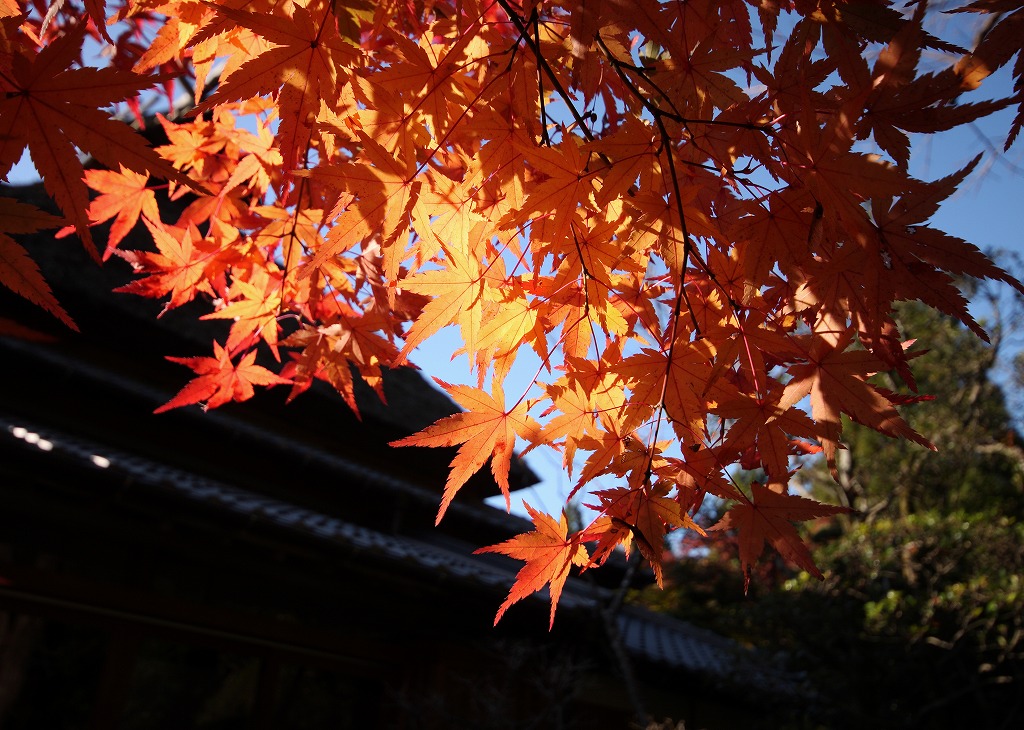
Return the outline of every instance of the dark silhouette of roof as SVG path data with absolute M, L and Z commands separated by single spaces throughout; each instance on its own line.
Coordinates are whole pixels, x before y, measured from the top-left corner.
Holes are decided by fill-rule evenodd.
M 411 536 L 387 534 L 337 517 L 214 480 L 109 447 L 87 439 L 34 425 L 24 419 L 0 417 L 4 436 L 46 453 L 53 459 L 76 463 L 77 468 L 102 471 L 109 480 L 159 492 L 171 499 L 215 512 L 227 513 L 355 553 L 442 579 L 495 589 L 496 595 L 506 593 L 515 579 L 516 565 L 501 558 L 478 556 Z M 634 657 L 724 681 L 740 678 L 770 686 L 774 683 L 746 658 L 733 642 L 692 625 L 634 607 L 626 607 L 617 618 L 626 648 Z M 396 493 L 419 495 L 422 490 L 382 472 L 327 455 L 321 455 L 340 473 Z M 596 609 L 609 600 L 609 590 L 589 585 L 578 579 L 570 579 L 559 605 L 565 610 Z M 475 513 L 472 517 L 504 531 L 529 529 L 528 522 L 492 509 L 455 505 L 455 509 Z M 547 594 L 537 594 L 536 601 L 548 601 Z M 271 433 L 252 436 L 274 438 Z

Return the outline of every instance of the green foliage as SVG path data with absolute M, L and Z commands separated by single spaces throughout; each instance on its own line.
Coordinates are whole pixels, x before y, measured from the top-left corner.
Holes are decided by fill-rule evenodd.
M 749 596 L 741 595 L 742 576 L 736 564 L 717 551 L 700 560 L 680 561 L 670 573 L 673 589 L 659 607 L 772 651 L 784 653 L 790 668 L 804 672 L 814 690 L 792 720 L 793 726 L 842 728 L 985 727 L 1015 726 L 1024 716 L 1020 690 L 1024 676 L 1024 524 L 1008 517 L 996 518 L 959 512 L 944 516 L 928 513 L 858 524 L 817 551 L 815 557 L 827 574 L 821 583 L 804 572 L 782 580 L 775 589 L 763 582 L 753 584 Z
M 818 553 L 831 572 L 823 584 L 812 583 L 803 575 L 786 584 L 787 592 L 805 594 L 816 598 L 820 610 L 816 643 L 826 649 L 830 644 L 828 629 L 858 613 L 860 622 L 850 627 L 853 649 L 838 665 L 835 653 L 824 651 L 818 657 L 822 671 L 833 672 L 836 683 L 855 673 L 858 699 L 844 714 L 880 715 L 892 726 L 976 725 L 976 718 L 989 717 L 986 727 L 998 727 L 998 721 L 1024 714 L 1018 698 L 1024 669 L 1024 592 L 1024 525 L 1008 517 L 995 518 L 958 512 L 941 517 L 933 512 L 860 524 Z M 864 704 L 877 697 L 879 707 Z

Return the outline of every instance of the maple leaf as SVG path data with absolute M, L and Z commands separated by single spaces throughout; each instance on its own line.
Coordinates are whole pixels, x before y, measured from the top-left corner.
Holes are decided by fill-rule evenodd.
M 535 531 L 518 536 L 499 544 L 478 549 L 475 553 L 498 553 L 527 562 L 517 575 L 509 594 L 498 610 L 494 623 L 497 624 L 510 606 L 549 585 L 551 605 L 549 627 L 553 627 L 557 605 L 572 565 L 582 566 L 587 564 L 589 558 L 585 547 L 580 543 L 578 535 L 568 536 L 568 525 L 564 512 L 557 523 L 551 516 L 534 510 L 529 504 L 523 503 L 535 526 Z
M 232 300 L 221 309 L 200 318 L 203 319 L 234 319 L 226 344 L 226 349 L 233 352 L 256 335 L 264 340 L 270 348 L 276 359 L 280 359 L 278 352 L 278 325 L 277 318 L 281 313 L 281 305 L 282 283 L 279 277 L 273 277 L 263 270 L 258 270 L 250 280 L 238 279 L 233 282 L 230 293 Z
M 517 150 L 529 160 L 529 164 L 544 176 L 544 180 L 533 187 L 522 207 L 506 224 L 523 225 L 529 220 L 533 226 L 541 226 L 546 229 L 541 235 L 543 239 L 557 244 L 570 238 L 569 228 L 574 211 L 581 206 L 593 207 L 594 179 L 595 173 L 587 168 L 589 155 L 578 145 L 575 137 L 569 137 L 555 148 L 539 147 L 520 142 Z
M 147 45 L 142 54 L 135 62 L 133 70 L 139 73 L 143 73 L 175 60 L 183 51 L 194 36 L 211 16 L 210 10 L 202 4 L 193 0 L 185 0 L 165 4 L 158 0 L 144 4 L 161 6 L 164 13 L 168 15 L 166 21 L 159 28 L 154 38 Z M 197 94 L 201 94 L 201 88 L 197 88 Z
M 781 388 L 777 388 L 773 395 L 766 398 L 754 398 L 745 395 L 722 403 L 712 410 L 723 418 L 735 419 L 729 426 L 727 438 L 722 450 L 732 450 L 739 452 L 756 443 L 759 453 L 760 461 L 770 478 L 783 480 L 789 472 L 788 461 L 790 450 L 790 437 L 797 436 L 812 438 L 816 435 L 815 425 L 804 412 L 794 408 L 783 410 L 776 405 L 782 394 Z
M 745 587 L 749 587 L 750 569 L 762 554 L 766 540 L 788 561 L 821 580 L 822 574 L 815 564 L 807 547 L 798 534 L 792 523 L 832 515 L 850 512 L 848 508 L 823 504 L 810 499 L 785 493 L 785 486 L 774 484 L 772 489 L 754 481 L 750 486 L 753 499 L 743 499 L 733 504 L 723 518 L 709 530 L 713 532 L 735 529 L 739 540 L 740 560 L 745 576 Z
M 523 345 L 529 343 L 541 358 L 545 359 L 547 355 L 547 333 L 538 318 L 538 303 L 529 301 L 521 292 L 521 284 L 515 279 L 509 281 L 504 291 L 502 299 L 494 304 L 491 312 L 485 312 L 475 345 L 478 350 L 494 352 L 493 359 L 504 358 L 512 360 Z
M 290 347 L 304 347 L 303 351 L 293 355 L 296 359 L 282 370 L 293 382 L 293 389 L 289 396 L 289 401 L 312 385 L 314 377 L 321 379 L 332 385 L 357 417 L 361 419 L 355 397 L 352 368 L 348 360 L 337 356 L 338 349 L 334 335 L 339 326 L 333 325 L 314 329 L 306 327 L 294 333 L 282 343 Z
M 91 224 L 96 225 L 115 218 L 107 237 L 107 245 L 102 257 L 107 260 L 124 238 L 134 227 L 141 215 L 153 222 L 160 222 L 160 216 L 154 191 L 147 187 L 149 176 L 128 170 L 122 165 L 119 172 L 104 170 L 86 170 L 85 181 L 88 186 L 102 194 L 92 200 L 87 213 Z
M 170 293 L 170 298 L 164 311 L 183 305 L 194 298 L 198 291 L 209 288 L 205 281 L 206 268 L 221 249 L 218 245 L 203 238 L 195 228 L 191 227 L 174 235 L 160 223 L 144 219 L 160 253 L 116 250 L 115 254 L 130 263 L 137 272 L 148 274 L 145 278 L 137 280 L 115 290 L 152 298 L 160 298 Z
M 881 244 L 877 264 L 884 267 L 886 260 L 893 273 L 893 299 L 917 298 L 958 319 L 984 340 L 988 340 L 987 334 L 969 313 L 966 301 L 952 278 L 943 276 L 935 269 L 940 269 L 956 277 L 968 276 L 1005 282 L 1024 295 L 1024 286 L 993 262 L 974 245 L 929 226 L 924 223 L 936 213 L 942 201 L 952 195 L 981 160 L 980 154 L 961 169 L 944 178 L 920 186 L 897 199 L 878 197 L 872 200 L 872 215 L 875 220 Z
M 921 26 L 926 5 L 918 6 L 912 21 L 905 24 L 886 47 L 879 54 L 871 79 L 864 77 L 865 86 L 863 103 L 867 111 L 859 122 L 858 136 L 864 138 L 870 130 L 880 147 L 891 155 L 901 168 L 906 168 L 910 152 L 909 139 L 900 130 L 922 133 L 934 133 L 965 124 L 1004 108 L 1010 100 L 989 101 L 970 104 L 957 103 L 960 92 L 960 74 L 953 68 L 915 78 L 914 73 L 923 48 L 921 42 L 926 36 Z
M 452 463 L 436 522 L 440 522 L 448 506 L 458 491 L 475 472 L 490 458 L 492 472 L 506 499 L 506 507 L 510 505 L 508 474 L 517 436 L 531 441 L 540 428 L 527 414 L 528 407 L 525 401 L 518 403 L 510 410 L 506 410 L 503 390 L 498 382 L 492 383 L 493 396 L 480 389 L 469 386 L 451 385 L 435 378 L 435 380 L 466 412 L 446 417 L 417 433 L 390 443 L 391 446 L 446 446 L 461 445 Z
M 584 435 L 574 439 L 574 447 L 592 452 L 582 466 L 579 477 L 570 493 L 570 498 L 576 494 L 582 487 L 600 476 L 613 470 L 617 461 L 622 458 L 630 442 L 632 430 L 619 413 L 600 412 L 601 427 L 596 436 Z M 652 410 L 648 407 L 643 409 L 645 416 Z
M 688 442 L 699 442 L 704 432 L 708 403 L 718 380 L 711 363 L 715 354 L 707 341 L 681 342 L 669 353 L 645 348 L 642 352 L 627 358 L 613 366 L 614 371 L 623 376 L 638 401 L 653 404 L 663 403 L 667 412 Z
M 445 251 L 448 255 L 445 268 L 421 272 L 403 280 L 401 284 L 403 289 L 432 297 L 405 336 L 405 344 L 398 357 L 400 365 L 422 341 L 442 328 L 457 321 L 460 325 L 467 350 L 476 351 L 476 337 L 482 323 L 481 307 L 476 306 L 483 296 L 485 284 L 481 263 L 477 258 L 467 256 L 455 249 Z
M 794 155 L 804 155 L 804 162 L 784 168 L 794 185 L 807 188 L 822 207 L 827 217 L 836 216 L 844 226 L 857 226 L 867 219 L 862 206 L 863 202 L 880 195 L 894 196 L 908 191 L 914 185 L 904 172 L 875 155 L 852 152 L 853 132 L 842 115 L 822 128 L 815 124 L 801 124 L 797 136 L 802 139 L 794 148 Z M 806 111 L 804 116 L 810 116 L 812 111 Z
M 69 315 L 58 302 L 35 263 L 24 248 L 4 232 L 0 232 L 0 283 L 20 295 L 54 315 L 72 329 L 79 330 Z M 30 233 L 59 225 L 62 220 L 33 207 L 8 198 L 0 198 L 0 220 L 5 231 L 9 233 Z
M 192 357 L 188 358 L 168 357 L 170 361 L 187 366 L 196 372 L 198 376 L 187 384 L 177 395 L 165 404 L 155 409 L 154 413 L 160 413 L 179 407 L 204 402 L 204 409 L 215 408 L 231 401 L 246 401 L 254 396 L 254 385 L 268 386 L 292 383 L 289 379 L 281 377 L 261 366 L 255 364 L 256 351 L 252 350 L 245 354 L 237 364 L 233 363 L 229 352 L 215 340 L 213 344 L 214 357 Z
M 663 587 L 662 558 L 665 538 L 668 531 L 680 528 L 693 529 L 703 535 L 704 531 L 682 510 L 679 501 L 667 496 L 669 489 L 663 486 L 652 488 L 645 485 L 638 488 L 615 488 L 593 492 L 600 500 L 600 505 L 586 505 L 612 519 L 613 525 L 628 528 L 625 533 L 620 529 L 611 531 L 602 537 L 594 551 L 592 563 L 604 563 L 617 543 L 626 542 L 626 552 L 627 558 L 629 553 L 628 541 L 630 537 L 634 540 L 642 555 L 652 567 L 658 587 Z
M 224 149 L 225 141 L 219 133 L 219 125 L 214 121 L 200 119 L 185 123 L 174 123 L 159 113 L 156 118 L 161 125 L 170 143 L 159 147 L 156 151 L 169 161 L 175 169 L 182 170 L 192 169 L 200 179 L 209 179 L 213 177 L 213 171 L 208 168 L 214 164 L 215 156 Z
M 425 124 L 422 120 L 410 117 L 407 104 L 403 100 L 401 96 L 376 83 L 372 79 L 356 76 L 353 80 L 352 92 L 360 107 L 358 114 L 358 128 L 386 149 L 404 156 L 413 154 L 417 148 L 426 144 L 430 136 Z
M 558 383 L 545 386 L 547 393 L 552 402 L 552 406 L 543 413 L 542 417 L 558 412 L 543 425 L 537 440 L 523 454 L 541 443 L 552 443 L 561 438 L 565 438 L 563 462 L 571 477 L 575 453 L 579 440 L 585 436 L 596 437 L 598 433 L 594 402 L 591 392 L 578 384 L 561 379 Z
M 439 38 L 421 35 L 417 44 L 402 33 L 391 32 L 387 34 L 397 56 L 395 63 L 376 74 L 376 81 L 384 87 L 410 94 L 417 99 L 417 109 L 431 127 L 435 138 L 443 138 L 450 128 L 452 120 L 459 117 L 462 109 L 471 104 L 465 78 L 459 79 L 460 83 L 454 81 L 458 76 L 461 64 L 465 63 L 464 53 L 466 46 L 472 43 L 473 34 L 471 25 L 460 33 L 450 47 L 444 48 Z
M 1004 145 L 1004 150 L 1009 150 L 1024 124 L 1024 52 L 1021 42 L 1021 33 L 1024 28 L 1024 4 L 1019 0 L 977 0 L 966 7 L 954 9 L 949 12 L 972 12 L 990 14 L 993 22 L 986 24 L 976 48 L 957 63 L 954 70 L 964 89 L 972 90 L 978 87 L 983 80 L 1005 65 L 1016 55 L 1017 60 L 1013 68 L 1015 99 L 1018 103 L 1018 112 L 1010 125 Z
M 807 395 L 811 396 L 811 414 L 821 431 L 819 435 L 828 464 L 835 478 L 837 476 L 835 455 L 842 429 L 840 413 L 845 413 L 855 421 L 893 438 L 904 437 L 934 451 L 936 447 L 910 427 L 884 395 L 866 381 L 869 376 L 884 369 L 882 365 L 872 353 L 864 350 L 846 349 L 850 338 L 848 333 L 834 346 L 823 340 L 816 340 L 808 352 L 809 364 L 791 366 L 789 371 L 792 378 L 786 385 L 778 406 L 785 411 Z
M 379 335 L 382 316 L 375 308 L 360 315 L 343 303 L 337 303 L 338 312 L 331 319 L 336 321 L 316 328 L 305 326 L 292 334 L 281 344 L 286 347 L 303 348 L 292 367 L 285 369 L 295 383 L 289 400 L 310 386 L 314 377 L 329 382 L 343 398 L 356 416 L 360 417 L 355 397 L 352 368 L 353 363 L 357 366 L 362 377 L 373 386 L 381 400 L 385 400 L 381 379 L 381 364 L 391 366 L 398 353 L 393 344 Z
M 337 102 L 343 82 L 338 73 L 356 59 L 356 48 L 341 38 L 334 23 L 328 22 L 330 14 L 325 6 L 322 17 L 316 20 L 308 9 L 298 4 L 290 5 L 291 16 L 248 12 L 210 3 L 203 3 L 229 20 L 260 35 L 274 47 L 255 56 L 230 73 L 212 96 L 194 108 L 191 114 L 197 115 L 221 103 L 274 93 L 280 112 L 281 126 L 276 134 L 283 157 L 284 170 L 291 171 L 296 167 L 299 155 L 310 140 L 311 130 L 310 122 L 319 112 L 322 99 L 329 104 Z
M 97 108 L 127 98 L 151 86 L 159 78 L 142 76 L 113 68 L 67 68 L 80 54 L 86 28 L 83 24 L 55 40 L 30 59 L 21 54 L 14 57 L 10 73 L 3 75 L 0 87 L 5 97 L 0 102 L 0 173 L 5 174 L 18 159 L 26 146 L 49 194 L 55 199 L 90 252 L 97 257 L 89 229 L 88 192 L 83 180 L 84 169 L 76 151 L 76 147 L 112 169 L 120 166 L 141 174 L 153 174 L 191 186 L 192 182 L 156 154 L 128 125 L 113 119 Z
M 410 208 L 416 200 L 421 184 L 412 182 L 414 167 L 388 152 L 379 144 L 361 131 L 358 138 L 362 144 L 364 158 L 357 163 L 327 167 L 321 166 L 312 171 L 296 171 L 296 176 L 302 178 L 309 177 L 355 197 L 355 201 L 348 205 L 342 220 L 336 221 L 325 245 L 320 248 L 309 265 L 310 271 L 319 267 L 329 258 L 378 237 L 385 254 L 384 274 L 390 279 L 395 280 L 404 251 L 402 245 L 396 245 L 396 240 L 408 227 Z

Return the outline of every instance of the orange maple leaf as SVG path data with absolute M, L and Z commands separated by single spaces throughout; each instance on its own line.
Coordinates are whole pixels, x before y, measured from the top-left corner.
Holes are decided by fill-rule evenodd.
M 299 155 L 310 140 L 311 121 L 320 110 L 322 100 L 333 105 L 339 99 L 339 91 L 343 85 L 338 73 L 357 58 L 356 48 L 340 38 L 328 7 L 318 19 L 300 4 L 291 5 L 292 17 L 262 13 L 251 13 L 211 3 L 203 3 L 233 23 L 252 30 L 275 47 L 248 60 L 232 72 L 212 96 L 193 110 L 192 114 L 197 115 L 223 102 L 247 99 L 272 93 L 276 94 L 281 126 L 276 135 L 283 158 L 284 169 L 289 172 L 296 167 Z
M 326 260 L 372 238 L 379 239 L 379 244 L 384 252 L 384 273 L 390 280 L 396 278 L 405 250 L 405 242 L 400 240 L 402 233 L 408 230 L 410 208 L 415 204 L 421 184 L 413 181 L 416 173 L 412 161 L 404 162 L 360 131 L 359 137 L 362 147 L 361 161 L 327 167 L 319 167 L 313 171 L 296 171 L 296 177 L 310 177 L 340 192 L 351 193 L 355 198 L 332 228 L 326 244 L 317 251 L 310 264 L 312 270 L 322 266 Z
M 205 401 L 204 409 L 215 408 L 233 400 L 241 402 L 254 397 L 254 385 L 268 386 L 292 383 L 289 379 L 281 377 L 255 363 L 256 351 L 252 350 L 245 354 L 236 366 L 232 361 L 228 351 L 214 340 L 213 347 L 215 357 L 193 357 L 189 358 L 167 357 L 170 361 L 190 367 L 199 375 L 191 381 L 170 401 L 156 409 L 153 413 L 161 413 L 171 409 Z
M 635 401 L 654 404 L 662 402 L 667 412 L 688 442 L 699 443 L 703 435 L 710 393 L 716 384 L 716 377 L 711 364 L 715 354 L 712 346 L 702 339 L 695 342 L 679 342 L 669 358 L 669 353 L 648 348 L 613 365 L 612 370 L 626 379 Z
M 899 414 L 890 401 L 867 381 L 867 377 L 885 369 L 881 362 L 866 350 L 846 350 L 852 336 L 848 333 L 834 347 L 821 340 L 815 341 L 809 353 L 810 363 L 790 367 L 791 380 L 786 386 L 777 408 L 785 411 L 809 394 L 811 399 L 811 413 L 821 431 L 819 435 L 832 475 L 837 478 L 835 455 L 842 430 L 840 414 L 845 413 L 855 421 L 893 438 L 904 437 L 934 451 L 936 447 L 912 428 Z
M 765 541 L 769 542 L 786 560 L 820 579 L 822 574 L 815 564 L 807 547 L 799 536 L 792 523 L 852 511 L 848 508 L 823 504 L 807 498 L 787 494 L 753 482 L 751 486 L 752 499 L 739 501 L 733 505 L 722 519 L 710 531 L 736 530 L 739 543 L 740 560 L 745 574 L 745 584 L 749 586 L 750 568 L 758 559 L 763 551 Z M 784 491 L 785 486 L 774 484 L 779 489 Z
M 527 562 L 519 572 L 507 597 L 498 610 L 495 620 L 495 625 L 511 605 L 542 589 L 548 583 L 551 602 L 549 628 L 553 625 L 557 604 L 572 565 L 584 566 L 589 560 L 586 548 L 580 542 L 578 534 L 569 537 L 567 520 L 564 513 L 557 524 L 551 516 L 537 511 L 523 502 L 536 528 L 533 532 L 523 534 L 499 544 L 478 549 L 475 553 L 500 553 Z
M 0 174 L 5 174 L 20 157 L 26 145 L 48 192 L 68 217 L 91 254 L 97 257 L 89 229 L 89 200 L 87 187 L 83 181 L 84 169 L 75 147 L 88 153 L 105 166 L 114 168 L 119 165 L 139 173 L 150 173 L 194 187 L 192 182 L 155 153 L 138 133 L 97 108 L 129 98 L 160 80 L 156 77 L 147 77 L 113 68 L 68 68 L 80 55 L 86 27 L 82 24 L 45 47 L 31 61 L 23 55 L 15 55 L 10 72 L 3 75 L 0 86 L 5 98 L 0 99 Z
M 541 415 L 545 417 L 555 413 L 538 434 L 538 441 L 531 445 L 524 453 L 528 452 L 541 443 L 551 444 L 561 438 L 565 437 L 563 463 L 571 477 L 577 445 L 580 439 L 586 436 L 595 437 L 599 436 L 593 401 L 590 392 L 578 383 L 562 378 L 555 383 L 544 386 L 553 404 Z
M 105 170 L 87 170 L 85 174 L 85 182 L 94 190 L 102 194 L 92 200 L 87 212 L 91 225 L 96 225 L 114 218 L 107 239 L 107 245 L 103 255 L 104 260 L 108 259 L 119 244 L 137 223 L 140 215 L 155 223 L 161 219 L 154 191 L 146 187 L 150 176 L 131 171 L 120 165 L 120 172 Z
M 446 268 L 423 271 L 400 282 L 402 289 L 432 297 L 405 336 L 405 344 L 399 355 L 398 364 L 402 364 L 411 352 L 424 340 L 452 322 L 459 322 L 464 340 L 468 351 L 475 352 L 477 336 L 481 327 L 482 309 L 479 305 L 485 289 L 485 282 L 480 260 L 454 249 L 446 249 L 447 258 Z
M 524 400 L 508 411 L 505 406 L 503 391 L 499 382 L 492 383 L 493 396 L 480 389 L 462 385 L 451 385 L 435 378 L 435 380 L 466 412 L 443 418 L 420 432 L 390 443 L 391 446 L 450 446 L 462 444 L 452 463 L 436 522 L 440 521 L 459 488 L 491 458 L 491 470 L 506 499 L 506 507 L 510 506 L 508 475 L 517 435 L 527 440 L 534 439 L 540 426 L 527 415 L 528 405 Z
M 666 495 L 669 491 L 663 484 L 652 488 L 645 485 L 638 488 L 619 487 L 593 492 L 600 500 L 600 505 L 586 505 L 592 509 L 599 510 L 612 520 L 614 529 L 602 537 L 594 553 L 593 563 L 602 563 L 606 561 L 615 545 L 626 540 L 626 554 L 629 554 L 629 537 L 633 538 L 642 555 L 652 567 L 658 587 L 663 587 L 662 558 L 667 531 L 679 528 L 693 529 L 703 535 L 703 531 L 681 507 L 680 502 Z
M 593 207 L 594 183 L 595 173 L 588 169 L 589 155 L 584 153 L 574 137 L 568 137 L 555 147 L 545 147 L 516 140 L 516 150 L 529 158 L 529 163 L 543 180 L 534 185 L 522 207 L 504 225 L 524 225 L 528 222 L 535 227 L 541 227 L 545 230 L 539 237 L 556 245 L 570 239 L 569 230 L 573 215 L 577 208 L 586 206 Z
M 183 305 L 194 298 L 198 290 L 208 287 L 205 281 L 206 267 L 221 249 L 216 244 L 208 241 L 192 226 L 179 234 L 180 240 L 159 223 L 144 219 L 160 253 L 140 251 L 115 251 L 117 255 L 130 263 L 137 272 L 148 274 L 145 278 L 133 281 L 115 291 L 135 294 L 158 299 L 170 293 L 170 299 L 164 311 Z
M 282 342 L 284 347 L 303 348 L 301 353 L 293 355 L 296 360 L 286 368 L 294 384 L 289 400 L 310 387 L 314 378 L 319 378 L 331 384 L 359 419 L 360 415 L 355 396 L 352 365 L 356 364 L 362 377 L 374 388 L 381 400 L 386 401 L 381 379 L 381 366 L 390 366 L 398 352 L 393 344 L 379 335 L 381 313 L 374 308 L 360 314 L 341 302 L 337 302 L 336 321 L 315 328 L 305 325 Z
M 318 378 L 331 384 L 358 418 L 361 418 L 355 398 L 352 369 L 348 360 L 338 356 L 335 332 L 341 328 L 337 324 L 326 327 L 312 328 L 307 325 L 290 335 L 282 344 L 289 347 L 303 347 L 302 353 L 293 353 L 294 361 L 287 364 L 284 372 L 293 380 L 293 389 L 288 398 L 289 401 L 312 386 L 314 378 Z
M 942 179 L 918 186 L 911 192 L 894 201 L 888 198 L 877 198 L 872 201 L 872 214 L 876 222 L 882 249 L 889 258 L 888 263 L 892 270 L 894 300 L 917 298 L 937 309 L 957 318 L 984 340 L 989 341 L 986 332 L 970 315 L 965 298 L 954 280 L 965 275 L 979 279 L 991 279 L 1004 282 L 1024 295 L 1024 286 L 993 262 L 975 246 L 963 240 L 944 233 L 926 224 L 939 208 L 940 203 L 954 193 L 967 176 L 973 171 L 981 159 L 979 155 L 960 170 Z M 948 272 L 952 277 L 943 276 L 936 268 Z
M 229 351 L 235 351 L 244 345 L 250 344 L 255 337 L 262 338 L 270 348 L 276 359 L 280 359 L 278 351 L 278 335 L 279 327 L 277 319 L 281 312 L 282 281 L 280 276 L 276 276 L 262 269 L 257 269 L 248 280 L 238 278 L 233 281 L 229 294 L 234 298 L 221 309 L 203 316 L 199 319 L 225 319 L 234 320 L 225 345 Z
M 723 418 L 732 420 L 723 451 L 737 453 L 756 444 L 760 462 L 770 478 L 783 480 L 789 472 L 788 462 L 792 436 L 814 438 L 816 434 L 815 424 L 805 412 L 796 408 L 782 409 L 777 404 L 782 392 L 780 387 L 766 397 L 754 397 L 743 395 L 722 403 L 710 410 Z

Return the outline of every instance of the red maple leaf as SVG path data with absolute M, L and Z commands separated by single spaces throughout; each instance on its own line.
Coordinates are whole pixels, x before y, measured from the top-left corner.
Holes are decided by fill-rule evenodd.
M 215 357 L 193 357 L 189 358 L 167 357 L 170 361 L 190 367 L 199 375 L 190 382 L 170 401 L 156 409 L 153 413 L 161 413 L 171 409 L 204 401 L 204 408 L 215 408 L 231 401 L 246 401 L 254 396 L 254 385 L 267 386 L 292 383 L 289 379 L 281 377 L 255 363 L 256 351 L 252 350 L 245 354 L 237 365 L 232 362 L 229 352 L 216 341 L 212 344 Z

